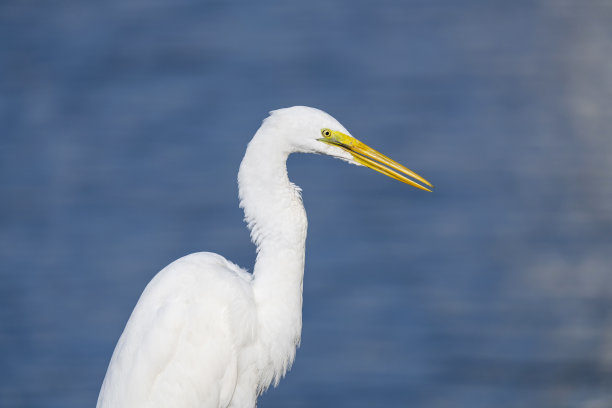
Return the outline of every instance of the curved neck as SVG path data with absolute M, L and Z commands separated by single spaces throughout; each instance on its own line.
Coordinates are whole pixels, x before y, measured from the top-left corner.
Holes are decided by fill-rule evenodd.
M 273 380 L 278 381 L 292 363 L 301 334 L 302 290 L 305 254 L 305 242 L 307 230 L 307 220 L 300 194 L 300 189 L 289 181 L 286 168 L 286 161 L 291 150 L 279 143 L 273 132 L 265 130 L 265 122 L 249 144 L 245 155 L 241 164 L 238 177 L 240 204 L 245 213 L 245 219 L 251 232 L 251 237 L 257 248 L 257 257 L 253 272 L 253 290 L 259 316 L 259 336 L 261 341 L 262 357 L 268 360 L 264 364 L 270 364 L 275 368 L 273 376 L 264 385 L 264 389 Z
M 290 182 L 287 174 L 286 163 L 290 151 L 276 143 L 274 138 L 260 130 L 256 134 L 248 146 L 240 167 L 238 177 L 240 204 L 244 211 L 246 221 L 251 233 L 251 238 L 257 249 L 257 260 L 253 271 L 255 279 L 263 280 L 271 276 L 275 277 L 279 273 L 286 276 L 286 267 L 298 266 L 302 274 L 303 270 L 307 221 L 299 187 Z

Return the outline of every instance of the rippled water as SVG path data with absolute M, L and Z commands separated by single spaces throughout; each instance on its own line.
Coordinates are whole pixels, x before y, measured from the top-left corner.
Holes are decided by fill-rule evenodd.
M 304 333 L 294 368 L 278 387 L 260 398 L 260 407 L 342 406 L 489 407 L 608 407 L 612 405 L 612 118 L 612 3 L 597 0 L 483 1 L 280 2 L 116 1 L 102 2 L 5 1 L 0 6 L 0 372 L 0 407 L 93 407 L 115 343 L 142 289 L 159 268 L 187 253 L 204 250 L 217 252 L 250 269 L 255 255 L 237 205 L 235 177 L 244 148 L 268 110 L 298 104 L 320 107 L 335 116 L 356 136 L 419 172 L 436 185 L 436 193 L 426 194 L 376 174 L 323 157 L 295 156 L 289 162 L 291 180 L 302 186 L 310 223 L 304 293 Z

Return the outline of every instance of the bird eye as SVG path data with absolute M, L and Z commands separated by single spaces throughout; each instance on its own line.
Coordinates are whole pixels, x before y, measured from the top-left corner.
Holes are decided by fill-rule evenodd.
M 330 137 L 331 135 L 331 131 L 328 129 L 322 129 L 322 135 L 325 137 Z

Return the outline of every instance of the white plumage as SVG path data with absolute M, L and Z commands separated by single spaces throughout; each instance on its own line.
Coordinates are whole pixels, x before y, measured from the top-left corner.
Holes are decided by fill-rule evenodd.
M 195 253 L 176 260 L 156 275 L 144 290 L 115 348 L 97 402 L 97 408 L 173 407 L 180 408 L 255 407 L 257 396 L 272 384 L 276 384 L 291 366 L 301 335 L 302 287 L 304 267 L 307 220 L 299 189 L 288 180 L 285 160 L 293 151 L 326 154 L 358 165 L 362 164 L 421 189 L 426 188 L 405 177 L 402 173 L 430 186 L 423 178 L 351 137 L 346 129 L 328 114 L 314 108 L 293 107 L 275 111 L 265 120 L 249 144 L 238 174 L 240 203 L 257 250 L 257 259 L 252 275 L 214 252 Z

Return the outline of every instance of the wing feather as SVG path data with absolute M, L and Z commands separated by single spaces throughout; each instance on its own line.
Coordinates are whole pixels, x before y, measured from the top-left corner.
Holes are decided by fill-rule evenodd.
M 147 286 L 136 305 L 113 354 L 98 400 L 98 408 L 147 407 L 216 407 L 228 405 L 236 388 L 238 350 L 253 337 L 253 329 L 248 322 L 254 309 L 248 274 L 219 255 L 208 253 L 197 253 L 179 259 L 162 270 Z

